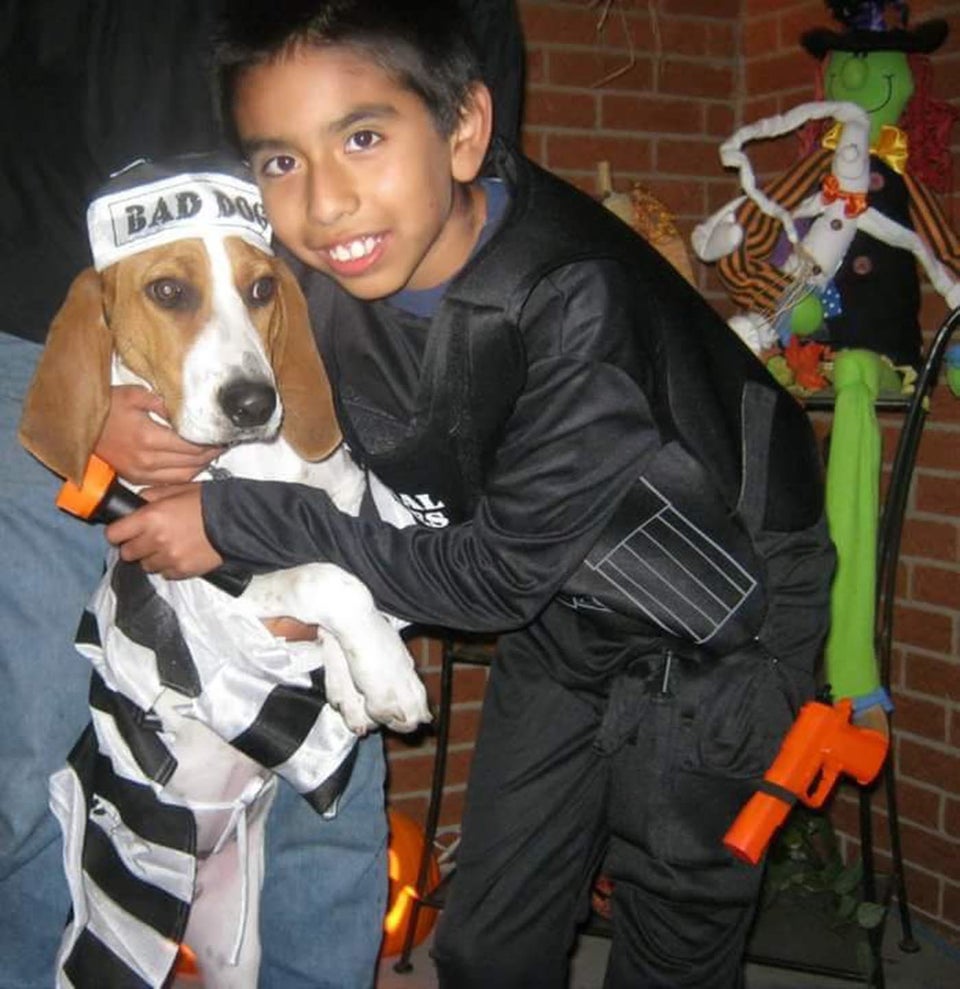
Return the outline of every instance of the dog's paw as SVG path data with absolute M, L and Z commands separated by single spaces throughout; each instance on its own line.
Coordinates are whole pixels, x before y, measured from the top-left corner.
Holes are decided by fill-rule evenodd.
M 428 724 L 432 719 L 424 685 L 414 670 L 410 669 L 387 679 L 365 695 L 365 705 L 367 714 L 376 721 L 394 731 L 405 733 L 413 732 L 420 724 Z
M 328 701 L 338 712 L 350 731 L 359 737 L 364 737 L 377 725 L 377 721 L 369 716 L 362 698 L 358 695 L 341 702 Z

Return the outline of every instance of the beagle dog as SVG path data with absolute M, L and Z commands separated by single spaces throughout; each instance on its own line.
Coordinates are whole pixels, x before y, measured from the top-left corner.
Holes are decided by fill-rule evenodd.
M 257 895 L 261 881 L 263 825 L 279 772 L 321 812 L 330 813 L 349 773 L 356 738 L 378 724 L 406 732 L 430 720 L 425 691 L 394 621 L 379 612 L 364 585 L 335 565 L 317 563 L 253 577 L 241 597 L 233 598 L 202 580 L 167 581 L 111 554 L 78 647 L 94 664 L 90 728 L 52 782 L 51 803 L 62 824 L 74 912 L 59 955 L 58 986 L 99 986 L 115 967 L 117 984 L 166 985 L 182 941 L 195 950 L 207 989 L 255 987 L 259 962 Z M 410 517 L 389 491 L 357 466 L 341 442 L 328 382 L 310 330 L 305 302 L 291 273 L 272 253 L 257 189 L 238 165 L 204 157 L 167 166 L 141 162 L 120 175 L 91 205 L 88 220 L 95 267 L 78 275 L 55 319 L 24 405 L 19 436 L 27 449 L 58 474 L 79 483 L 107 414 L 110 384 L 141 383 L 162 395 L 172 429 L 191 442 L 225 446 L 213 472 L 322 487 L 340 510 L 356 515 L 366 495 L 392 524 L 409 525 Z M 316 642 L 290 643 L 272 637 L 259 619 L 288 615 L 322 629 Z M 111 869 L 96 873 L 97 848 Z M 128 878 L 126 893 L 118 892 L 117 870 Z

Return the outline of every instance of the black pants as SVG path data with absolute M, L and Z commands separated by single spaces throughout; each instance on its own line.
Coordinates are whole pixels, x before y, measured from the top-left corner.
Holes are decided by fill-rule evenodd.
M 640 731 L 609 755 L 595 745 L 607 706 L 599 698 L 566 690 L 531 663 L 498 658 L 492 667 L 469 784 L 457 870 L 435 939 L 434 953 L 442 989 L 563 989 L 567 984 L 569 955 L 579 925 L 586 917 L 593 878 L 609 847 L 614 879 L 614 936 L 605 989 L 734 989 L 742 984 L 741 959 L 759 888 L 762 870 L 737 863 L 721 848 L 720 838 L 773 756 L 794 714 L 796 698 L 791 681 L 774 662 L 719 668 L 693 687 L 702 711 L 678 703 L 674 723 L 684 738 L 664 737 L 662 722 L 641 711 Z M 711 803 L 725 780 L 733 791 L 718 810 Z M 703 765 L 690 765 L 690 756 L 709 748 Z M 692 693 L 674 677 L 680 698 Z M 679 766 L 692 771 L 679 780 L 673 771 Z M 648 676 L 661 686 L 662 668 Z M 671 822 L 663 813 L 689 818 Z M 651 746 L 670 749 L 657 757 Z M 720 736 L 709 744 L 700 736 Z

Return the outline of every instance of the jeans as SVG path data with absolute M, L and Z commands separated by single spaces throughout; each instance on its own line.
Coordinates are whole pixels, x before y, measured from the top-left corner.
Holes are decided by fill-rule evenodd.
M 89 665 L 74 649 L 73 639 L 81 613 L 101 574 L 105 545 L 101 531 L 59 512 L 53 503 L 61 482 L 20 447 L 16 435 L 22 400 L 40 352 L 40 345 L 0 333 L 0 726 L 0 988 L 5 989 L 48 989 L 53 983 L 53 961 L 69 907 L 69 894 L 63 876 L 59 827 L 48 809 L 47 778 L 60 765 L 89 719 L 87 704 Z
M 263 952 L 259 989 L 371 989 L 376 971 L 387 895 L 387 828 L 384 798 L 385 762 L 382 737 L 377 732 L 359 742 L 359 752 L 349 785 L 342 797 L 336 817 L 321 819 L 292 788 L 282 782 L 266 828 L 266 871 L 261 910 L 261 936 Z

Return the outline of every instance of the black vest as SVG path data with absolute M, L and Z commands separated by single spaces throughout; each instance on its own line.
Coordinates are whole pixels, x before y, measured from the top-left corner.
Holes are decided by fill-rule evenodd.
M 656 251 L 596 202 L 523 158 L 502 151 L 498 167 L 512 190 L 511 208 L 500 229 L 451 283 L 431 324 L 421 369 L 422 397 L 409 430 L 400 436 L 378 431 L 376 417 L 339 371 L 336 332 L 320 338 L 324 359 L 333 382 L 342 429 L 354 456 L 399 493 L 429 492 L 434 503 L 442 502 L 449 523 L 471 518 L 505 425 L 525 384 L 524 307 L 534 287 L 549 272 L 582 260 L 613 259 L 638 272 L 638 292 L 653 291 L 665 320 L 636 321 L 642 344 L 622 368 L 640 383 L 653 412 L 663 444 L 563 592 L 574 603 L 631 617 L 652 631 L 727 653 L 756 635 L 766 611 L 764 562 L 754 544 L 760 531 L 797 531 L 815 524 L 823 512 L 819 461 L 807 417 L 705 302 Z M 381 318 L 375 307 L 333 289 L 333 322 L 352 327 Z M 321 289 L 308 275 L 305 284 L 310 295 Z

